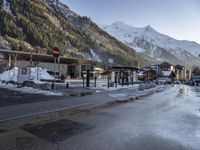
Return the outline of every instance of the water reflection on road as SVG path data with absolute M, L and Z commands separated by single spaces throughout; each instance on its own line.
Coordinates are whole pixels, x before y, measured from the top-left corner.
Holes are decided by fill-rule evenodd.
M 182 85 L 176 85 L 173 87 L 169 87 L 163 92 L 157 93 L 147 97 L 144 97 L 137 101 L 130 103 L 115 106 L 108 108 L 108 107 L 95 110 L 88 113 L 84 113 L 70 117 L 70 119 L 95 126 L 95 128 L 81 135 L 71 138 L 61 144 L 67 149 L 73 150 L 77 149 L 81 150 L 92 149 L 104 149 L 109 150 L 113 149 L 122 150 L 168 150 L 194 150 L 198 150 L 200 143 L 200 114 L 199 116 L 200 100 L 197 95 L 200 91 L 197 87 L 193 87 Z
M 179 92 L 178 96 L 188 96 L 189 94 L 189 88 L 186 86 L 181 86 L 180 90 L 179 88 Z

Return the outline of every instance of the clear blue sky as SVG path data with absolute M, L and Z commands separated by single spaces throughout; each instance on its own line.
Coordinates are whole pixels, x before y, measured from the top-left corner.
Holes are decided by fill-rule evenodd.
M 184 40 L 196 41 L 196 42 L 200 43 L 200 0 L 60 0 L 64 3 L 77 13 L 82 16 L 87 16 L 91 18 L 95 23 L 105 25 L 111 24 L 116 21 L 122 21 L 130 25 L 137 27 L 143 27 L 147 25 L 151 25 L 154 29 L 160 32 L 168 35 L 177 39 Z

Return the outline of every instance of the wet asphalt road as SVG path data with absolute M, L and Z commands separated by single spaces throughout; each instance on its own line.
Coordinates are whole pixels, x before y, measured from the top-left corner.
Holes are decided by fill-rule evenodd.
M 30 94 L 14 91 L 0 88 L 0 107 L 10 106 L 15 105 L 17 105 L 29 103 L 34 103 L 43 101 L 47 101 L 58 100 L 64 98 L 61 96 L 47 96 L 40 94 Z
M 200 110 L 199 112 L 200 104 L 200 88 L 193 87 L 182 85 L 176 85 L 165 90 L 165 91 L 141 98 L 140 99 L 130 103 L 118 104 L 82 113 L 72 116 L 68 119 L 78 122 L 84 123 L 95 127 L 78 135 L 70 137 L 67 140 L 58 142 L 59 148 L 65 150 L 104 150 L 164 150 L 200 150 Z

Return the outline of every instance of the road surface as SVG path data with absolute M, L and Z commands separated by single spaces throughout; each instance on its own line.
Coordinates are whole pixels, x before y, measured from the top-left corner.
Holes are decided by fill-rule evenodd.
M 8 148 L 24 149 L 29 150 L 29 149 L 40 150 L 44 149 L 61 150 L 199 150 L 200 148 L 200 87 L 194 87 L 182 85 L 175 85 L 174 87 L 170 86 L 164 91 L 140 98 L 136 101 L 125 103 L 118 103 L 88 111 L 69 116 L 66 120 L 59 123 L 48 125 L 42 127 L 23 129 L 17 131 L 13 131 L 10 133 L 0 134 L 0 146 L 5 149 Z M 62 131 L 59 136 L 55 137 L 58 131 Z M 20 140 L 20 144 L 16 144 L 17 139 Z M 71 124 L 66 121 L 67 120 L 73 121 Z M 60 129 L 64 127 L 65 125 L 67 129 Z M 75 127 L 71 129 L 66 126 Z
M 177 85 L 169 88 L 163 92 L 154 94 L 150 96 L 141 98 L 133 103 L 128 103 L 105 108 L 86 113 L 83 113 L 72 117 L 69 119 L 94 126 L 94 128 L 76 136 L 73 136 L 67 140 L 59 143 L 61 148 L 73 150 L 92 150 L 90 149 L 101 150 L 103 149 L 108 150 L 168 150 L 185 150 L 200 149 L 200 92 L 199 88 L 182 85 Z

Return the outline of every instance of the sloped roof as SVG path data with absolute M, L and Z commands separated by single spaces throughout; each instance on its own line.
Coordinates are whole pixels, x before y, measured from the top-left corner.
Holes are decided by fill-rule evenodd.
M 178 64 L 178 65 L 175 66 L 176 69 L 179 69 L 181 70 L 185 67 L 183 66 Z
M 173 66 L 173 65 L 167 62 L 164 62 L 160 64 L 159 67 L 166 67 Z
M 146 71 L 142 71 L 138 73 L 138 76 L 143 76 L 147 74 L 143 73 Z

